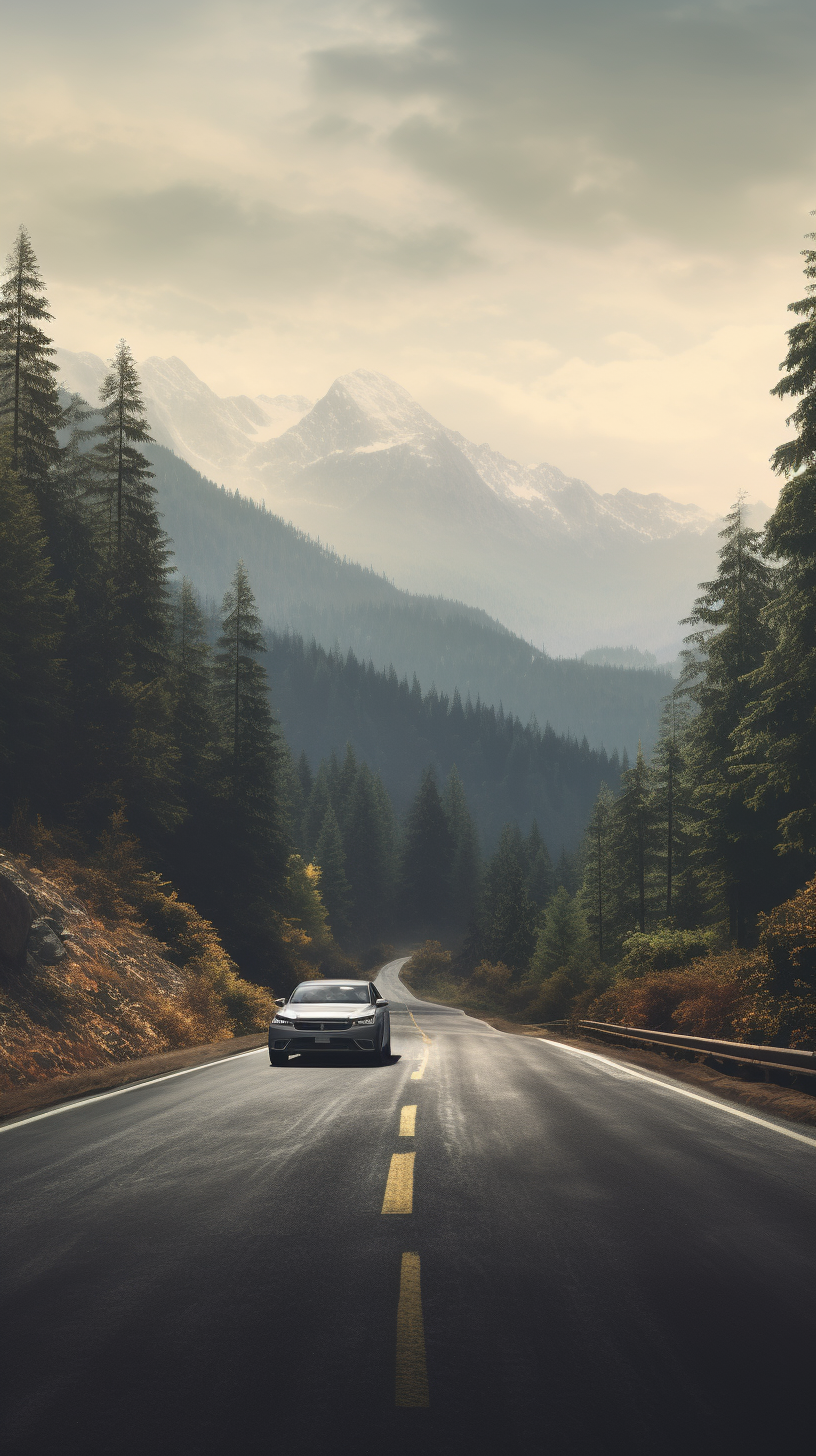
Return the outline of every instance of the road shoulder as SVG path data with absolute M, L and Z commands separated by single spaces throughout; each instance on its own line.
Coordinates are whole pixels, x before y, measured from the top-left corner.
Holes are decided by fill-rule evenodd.
M 267 1039 L 267 1032 L 262 1032 L 151 1055 L 22 1085 L 0 1093 L 0 1123 L 59 1104 L 164 1075 L 170 1072 L 205 1064 L 263 1046 Z

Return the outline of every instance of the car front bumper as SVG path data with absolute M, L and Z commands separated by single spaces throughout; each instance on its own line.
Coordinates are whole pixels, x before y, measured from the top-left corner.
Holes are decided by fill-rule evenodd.
M 345 1029 L 333 1029 L 322 1032 L 318 1029 L 305 1029 L 283 1026 L 269 1028 L 269 1051 L 292 1053 L 319 1051 L 344 1053 L 376 1050 L 380 1028 L 376 1024 Z

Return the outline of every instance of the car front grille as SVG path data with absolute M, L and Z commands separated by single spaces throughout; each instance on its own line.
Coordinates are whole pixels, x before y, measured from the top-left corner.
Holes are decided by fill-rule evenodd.
M 318 1023 L 312 1018 L 301 1018 L 295 1020 L 294 1024 L 297 1029 L 318 1033 L 333 1030 L 348 1030 L 352 1024 L 348 1018 L 338 1019 L 325 1019 Z

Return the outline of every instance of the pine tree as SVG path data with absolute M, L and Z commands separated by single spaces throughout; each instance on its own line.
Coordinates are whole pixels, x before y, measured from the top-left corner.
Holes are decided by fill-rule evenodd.
M 301 829 L 301 838 L 307 857 L 316 854 L 316 848 L 326 814 L 328 809 L 333 807 L 329 781 L 329 772 L 327 764 L 323 761 L 319 766 L 312 785 L 304 811 Z
M 812 858 L 816 852 L 816 246 L 805 249 L 806 296 L 788 306 L 801 320 L 788 333 L 789 350 L 781 368 L 786 372 L 772 392 L 783 398 L 791 395 L 799 401 L 787 423 L 796 427 L 796 436 L 778 447 L 771 460 L 774 471 L 786 479 L 776 509 L 767 523 L 765 541 L 766 554 L 781 562 L 778 595 L 764 613 L 770 640 L 766 654 L 750 678 L 751 701 L 736 737 L 739 764 L 746 776 L 750 804 L 761 813 L 772 814 L 775 822 L 774 841 L 788 861 L 791 887 L 812 872 Z M 816 244 L 816 232 L 807 237 Z
M 63 413 L 59 400 L 53 344 L 40 325 L 51 320 L 44 284 L 26 227 L 21 226 L 9 255 L 0 294 L 0 427 L 7 426 L 10 432 L 11 464 L 23 484 L 33 492 L 48 530 L 51 524 L 49 506 L 59 454 L 57 434 L 63 423 Z
M 333 808 L 328 804 L 317 840 L 314 859 L 321 869 L 320 891 L 327 911 L 332 932 L 336 938 L 343 940 L 350 928 L 349 914 L 351 902 L 351 891 L 345 871 L 345 857 L 340 829 Z
M 649 906 L 648 889 L 654 853 L 654 821 L 651 797 L 651 775 L 639 743 L 635 766 L 622 771 L 621 792 L 614 805 L 613 818 L 613 849 L 616 877 L 612 923 L 618 933 L 638 927 L 644 933 Z
M 34 496 L 12 468 L 10 444 L 0 435 L 0 810 L 7 816 L 15 799 L 26 798 L 43 807 L 50 784 L 51 749 L 59 722 L 60 700 L 64 689 L 59 654 L 64 622 L 64 603 L 56 588 Z
M 266 672 L 258 658 L 266 649 L 250 583 L 241 561 L 224 598 L 222 630 L 215 659 L 214 705 L 221 738 L 221 830 L 217 847 L 219 875 L 211 890 L 220 905 L 221 923 L 229 924 L 232 943 L 256 966 L 265 934 L 269 935 L 275 903 L 280 904 L 288 851 L 282 821 L 278 776 L 279 760 L 276 727 L 270 707 Z
M 152 441 L 145 415 L 140 383 L 132 355 L 125 341 L 121 340 L 109 373 L 100 387 L 101 419 L 91 433 L 97 441 L 92 454 L 93 473 L 92 494 L 105 524 L 116 634 L 121 648 L 126 649 L 139 678 L 161 671 L 166 663 L 168 624 L 167 582 L 170 551 L 168 541 L 159 521 L 151 465 L 138 446 Z
M 443 799 L 443 806 L 453 841 L 450 899 L 452 921 L 463 928 L 468 924 L 475 908 L 481 875 L 481 860 L 478 832 L 469 810 L 461 780 L 454 764 L 449 774 Z
M 734 766 L 735 734 L 746 712 L 752 691 L 749 675 L 758 668 L 770 643 L 767 611 L 776 591 L 773 571 L 762 558 L 761 536 L 745 525 L 743 503 L 740 498 L 726 518 L 717 578 L 704 584 L 688 623 L 697 629 L 689 635 L 681 688 L 698 710 L 688 727 L 689 766 L 694 782 L 701 858 L 707 868 L 710 897 L 723 892 L 727 898 L 732 936 L 742 945 L 750 934 L 754 914 L 763 904 L 763 882 L 770 888 L 779 878 L 771 859 L 770 826 L 748 806 L 745 785 Z
M 530 979 L 539 981 L 544 980 L 562 970 L 577 970 L 576 959 L 585 947 L 588 939 L 587 921 L 578 897 L 572 897 L 564 886 L 560 886 L 551 900 L 546 912 L 543 925 L 539 931 L 529 970 Z
M 487 867 L 474 918 L 463 953 L 464 962 L 473 966 L 483 959 L 495 964 L 501 962 L 520 975 L 527 969 L 536 944 L 539 915 L 527 892 L 524 844 L 517 825 L 507 825 L 502 831 L 497 848 Z
M 701 830 L 697 806 L 698 782 L 690 767 L 690 703 L 676 685 L 664 701 L 659 738 L 651 762 L 655 839 L 654 875 L 655 907 L 683 928 L 695 927 L 705 918 L 706 904 L 695 854 Z
M 603 783 L 586 830 L 584 845 L 584 867 L 583 898 L 588 922 L 596 938 L 599 959 L 603 960 L 610 944 L 609 924 L 613 916 L 613 900 L 615 881 L 613 857 L 614 823 L 614 797 L 607 785 Z
M 555 872 L 549 851 L 541 835 L 537 822 L 534 820 L 528 833 L 525 849 L 527 864 L 527 886 L 529 897 L 539 909 L 544 909 L 555 891 Z
M 212 665 L 204 615 L 192 584 L 185 576 L 173 604 L 173 636 L 170 655 L 173 708 L 173 735 L 178 753 L 178 773 L 183 798 L 188 807 L 207 791 L 215 766 L 215 729 L 212 694 Z
M 377 792 L 375 779 L 367 765 L 359 766 L 346 813 L 346 822 L 343 834 L 346 874 L 351 888 L 353 907 L 353 925 L 358 936 L 369 937 L 378 934 L 390 910 L 393 890 L 391 824 L 383 812 L 383 802 Z
M 419 791 L 406 822 L 401 865 L 402 897 L 404 912 L 409 924 L 426 928 L 442 926 L 451 920 L 450 892 L 454 843 L 438 790 L 434 770 L 428 767 L 423 775 Z

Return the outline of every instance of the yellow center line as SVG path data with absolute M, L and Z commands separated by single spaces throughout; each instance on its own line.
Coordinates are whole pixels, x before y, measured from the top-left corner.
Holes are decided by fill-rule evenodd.
M 420 1282 L 420 1256 L 415 1253 L 402 1253 L 400 1288 L 397 1317 L 395 1404 L 399 1407 L 429 1407 L 429 1397 Z
M 412 1013 L 408 1009 L 408 1013 L 414 1025 L 426 1043 L 430 1043 L 431 1038 L 426 1035 L 415 1019 Z
M 401 1109 L 399 1135 L 402 1137 L 415 1137 L 415 1129 L 417 1105 L 405 1105 Z
M 429 1048 L 426 1048 L 419 1066 L 411 1075 L 411 1080 L 421 1080 L 422 1078 L 428 1062 L 429 1052 Z
M 393 1154 L 391 1161 L 381 1213 L 384 1215 L 393 1214 L 411 1214 L 413 1205 L 413 1181 L 415 1152 L 401 1154 Z

